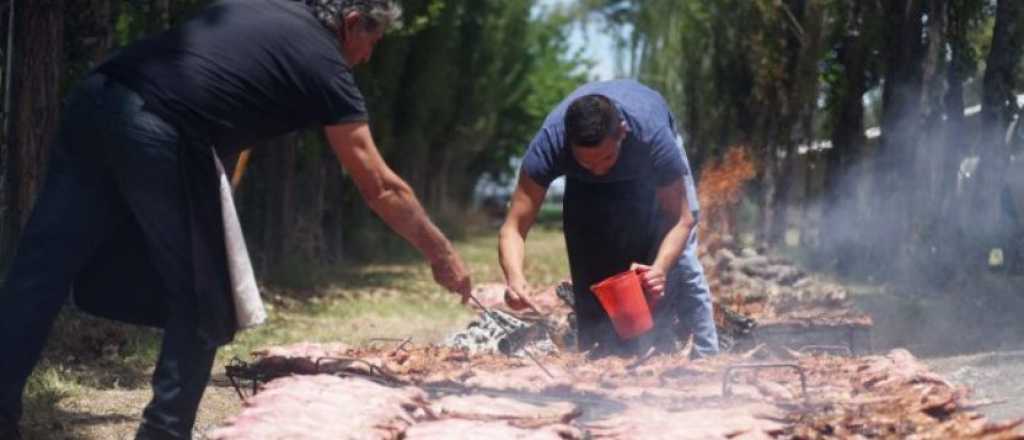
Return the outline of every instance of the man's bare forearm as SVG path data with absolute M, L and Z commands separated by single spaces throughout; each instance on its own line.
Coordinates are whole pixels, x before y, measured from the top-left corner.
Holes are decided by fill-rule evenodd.
M 352 178 L 368 206 L 377 214 L 397 233 L 416 248 L 433 263 L 451 256 L 455 256 L 455 251 L 448 240 L 431 221 L 409 185 L 389 168 L 380 155 L 374 143 L 367 124 L 363 122 L 326 126 L 325 133 L 342 167 L 351 173 Z
M 516 284 L 525 283 L 525 278 L 523 270 L 525 255 L 525 237 L 518 231 L 508 227 L 503 227 L 499 234 L 499 260 L 507 282 L 511 284 Z
M 430 220 L 425 210 L 419 202 L 411 188 L 403 182 L 390 181 L 386 184 L 386 188 L 375 197 L 367 200 L 369 207 L 377 214 L 396 232 L 423 254 L 429 260 L 435 260 L 444 256 L 454 253 L 452 245 L 443 234 Z
M 499 232 L 499 261 L 509 287 L 521 290 L 526 288 L 527 281 L 524 272 L 525 250 L 525 240 L 536 218 L 537 213 L 543 200 L 546 188 L 539 185 L 529 177 L 527 173 L 521 173 L 517 186 L 512 195 L 508 213 L 505 221 Z
M 687 211 L 681 215 L 680 220 L 667 233 L 662 242 L 653 265 L 657 267 L 667 274 L 678 260 L 683 251 L 689 238 L 691 231 L 695 224 L 694 217 Z

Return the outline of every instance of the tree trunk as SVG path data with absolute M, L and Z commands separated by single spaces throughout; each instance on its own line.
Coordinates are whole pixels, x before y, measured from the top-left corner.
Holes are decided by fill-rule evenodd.
M 1014 93 L 1016 67 L 1020 64 L 1022 56 L 1021 46 L 1024 42 L 1024 3 L 1012 0 L 998 0 L 996 19 L 991 46 L 986 62 L 982 98 L 981 122 L 991 128 L 999 129 L 999 133 L 991 133 L 994 139 L 1005 145 L 1002 139 L 1010 122 L 1018 110 Z
M 781 209 L 776 205 L 778 186 L 778 173 L 779 161 L 777 152 L 779 147 L 773 145 L 765 146 L 760 162 L 761 168 L 760 185 L 761 207 L 760 211 L 761 227 L 759 240 L 769 243 L 776 242 L 774 234 L 778 229 L 775 223 L 779 217 L 777 210 Z
M 8 177 L 10 167 L 9 162 L 11 148 L 9 132 L 10 131 L 12 106 L 11 95 L 12 84 L 11 79 L 11 67 L 14 59 L 13 48 L 15 24 L 15 15 L 11 7 L 18 7 L 12 2 L 10 7 L 0 15 L 3 41 L 0 45 L 0 53 L 2 53 L 2 75 L 0 75 L 0 93 L 2 93 L 2 118 L 0 118 L 0 272 L 2 270 L 9 252 L 12 248 L 13 234 L 9 235 L 9 225 L 15 222 L 9 222 L 12 201 L 8 190 L 10 183 Z
M 943 210 L 949 218 L 948 211 L 955 193 L 958 167 L 961 157 L 968 151 L 964 113 L 964 80 L 971 74 L 971 70 L 968 12 L 965 7 L 965 0 L 954 0 L 948 9 L 948 39 L 950 50 L 950 62 L 946 72 L 947 89 L 944 98 L 944 112 L 946 119 L 944 126 L 943 161 L 941 168 L 943 172 L 942 184 L 940 188 Z
M 850 5 L 850 12 L 846 20 L 846 32 L 838 47 L 838 59 L 843 68 L 844 73 L 838 95 L 831 136 L 832 148 L 826 151 L 824 180 L 825 192 L 825 208 L 823 223 L 829 230 L 822 234 L 822 251 L 832 259 L 835 270 L 843 274 L 850 273 L 852 255 L 850 247 L 861 243 L 859 231 L 851 217 L 862 210 L 857 205 L 858 201 L 856 186 L 862 179 L 854 174 L 853 164 L 861 162 L 864 158 L 863 149 L 865 142 L 863 97 L 867 88 L 867 39 L 864 23 L 866 14 L 861 1 L 853 0 Z
M 6 159 L 9 214 L 7 230 L 7 236 L 3 238 L 2 247 L 10 251 L 21 228 L 28 219 L 36 196 L 42 185 L 48 149 L 57 128 L 61 105 L 59 94 L 63 68 L 63 24 L 64 0 L 34 0 L 30 1 L 18 1 L 15 7 L 15 40 L 14 65 L 12 70 L 13 90 L 12 126 L 9 135 L 9 155 Z
M 945 246 L 937 246 L 933 266 L 947 268 L 962 264 L 965 239 L 964 232 L 969 225 L 963 222 L 969 203 L 964 201 L 964 195 L 958 192 L 959 165 L 970 149 L 967 134 L 969 130 L 965 123 L 964 80 L 973 73 L 969 35 L 971 11 L 968 0 L 952 0 L 947 7 L 947 37 L 950 53 L 948 65 L 945 72 L 946 84 L 942 112 L 945 117 L 942 128 L 936 131 L 943 139 L 935 144 L 940 148 L 936 194 L 934 201 L 937 205 L 935 235 Z M 947 270 L 944 276 L 936 277 L 935 282 L 946 282 L 955 273 Z
M 890 275 L 895 275 L 905 268 L 913 243 L 910 219 L 919 214 L 912 187 L 920 183 L 911 175 L 916 151 L 919 146 L 923 120 L 920 106 L 921 98 L 922 36 L 923 0 L 894 0 L 886 3 L 886 16 L 889 21 L 886 41 L 887 51 L 886 55 L 887 67 L 883 91 L 882 138 L 877 163 L 878 178 L 873 181 L 878 185 L 870 191 L 880 201 L 871 214 L 875 224 L 873 229 L 881 233 L 874 240 L 875 245 L 871 258 L 879 264 L 877 269 Z
M 937 261 L 938 251 L 934 244 L 939 238 L 938 232 L 949 220 L 941 215 L 943 198 L 944 158 L 947 152 L 943 145 L 944 106 L 943 99 L 946 87 L 946 76 L 942 74 L 948 67 L 946 60 L 947 36 L 947 0 L 927 0 L 927 43 L 922 61 L 921 93 L 919 106 L 921 115 L 922 133 L 915 148 L 916 158 L 911 164 L 909 175 L 915 184 L 909 186 L 908 199 L 915 204 L 915 214 L 911 220 L 910 229 L 913 236 L 918 238 L 912 257 L 917 268 L 916 273 L 922 274 L 924 280 L 937 281 L 949 273 L 948 266 Z
M 827 171 L 825 164 L 825 152 L 821 151 L 809 152 L 807 162 L 809 166 L 806 173 L 805 185 L 806 191 L 806 197 L 808 201 L 818 201 L 818 203 L 806 203 L 804 207 L 805 231 L 802 235 L 807 238 L 801 240 L 812 252 L 820 248 L 825 225 L 824 220 L 824 214 L 825 204 L 820 202 L 825 199 L 825 188 L 824 184 Z
M 780 91 L 776 95 L 779 104 L 777 126 L 771 129 L 775 134 L 768 139 L 782 151 L 782 158 L 771 158 L 774 188 L 766 186 L 771 194 L 770 206 L 766 205 L 766 228 L 765 241 L 774 244 L 780 242 L 791 224 L 791 216 L 802 214 L 801 175 L 795 168 L 803 166 L 807 163 L 799 157 L 797 146 L 801 144 L 810 144 L 813 140 L 812 127 L 818 89 L 818 76 L 817 65 L 823 42 L 823 10 L 815 0 L 790 0 L 781 4 L 782 12 L 788 16 L 786 40 L 782 56 L 786 72 Z
M 1009 125 L 1019 110 L 1014 96 L 1016 67 L 1021 63 L 1021 48 L 1024 43 L 1024 3 L 1018 0 L 998 0 L 996 18 L 990 51 L 987 57 L 982 94 L 982 108 L 980 116 L 980 134 L 976 148 L 980 161 L 972 198 L 977 204 L 974 210 L 980 217 L 978 222 L 982 229 L 982 241 L 989 241 L 988 246 L 1007 248 L 1006 239 L 1008 222 L 999 202 L 1009 162 L 1009 148 L 1005 139 Z
M 814 124 L 817 111 L 817 101 L 819 90 L 819 64 L 825 43 L 825 12 L 820 2 L 816 0 L 795 3 L 803 6 L 802 10 L 795 8 L 796 16 L 800 17 L 800 26 L 803 32 L 796 41 L 799 45 L 796 49 L 794 64 L 795 74 L 789 99 L 792 115 L 789 139 L 791 146 L 780 182 L 780 193 L 782 193 L 783 221 L 777 223 L 777 237 L 784 235 L 789 227 L 796 227 L 802 230 L 806 219 L 803 217 L 808 193 L 807 180 L 812 162 L 810 150 L 801 155 L 795 145 L 812 145 L 815 139 Z
M 947 45 L 946 34 L 947 0 L 928 0 L 927 48 L 922 71 L 922 82 L 921 107 L 925 113 L 924 141 L 919 150 L 926 151 L 921 160 L 915 162 L 919 168 L 915 174 L 922 177 L 922 186 L 918 196 L 924 205 L 924 215 L 920 218 L 928 223 L 929 229 L 938 215 L 944 151 L 941 133 L 944 109 L 942 102 L 945 89 L 945 77 L 941 74 L 947 67 L 945 52 Z
M 292 136 L 288 135 L 265 142 L 256 147 L 252 159 L 255 170 L 249 181 L 260 180 L 260 188 L 249 188 L 255 192 L 254 198 L 262 205 L 260 227 L 260 253 L 259 266 L 262 276 L 269 276 L 274 272 L 285 258 L 290 229 L 293 224 L 293 213 L 292 196 L 295 178 L 295 150 L 291 141 Z
M 325 159 L 322 164 L 324 179 L 324 189 L 325 209 L 323 213 L 322 222 L 324 241 L 324 246 L 326 254 L 325 260 L 327 264 L 342 262 L 346 259 L 345 237 L 343 223 L 345 203 L 344 196 L 344 181 L 339 164 L 332 155 L 329 159 Z

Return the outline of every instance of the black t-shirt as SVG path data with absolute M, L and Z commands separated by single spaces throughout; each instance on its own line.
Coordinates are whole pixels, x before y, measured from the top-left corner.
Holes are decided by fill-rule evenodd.
M 340 50 L 340 45 L 335 35 L 316 20 L 311 10 L 302 3 L 288 0 L 224 0 L 213 4 L 200 14 L 180 26 L 136 43 L 115 54 L 98 69 L 141 95 L 146 101 L 146 108 L 179 128 L 183 134 L 212 144 L 222 153 L 317 123 L 325 125 L 364 120 L 368 117 L 363 97 Z

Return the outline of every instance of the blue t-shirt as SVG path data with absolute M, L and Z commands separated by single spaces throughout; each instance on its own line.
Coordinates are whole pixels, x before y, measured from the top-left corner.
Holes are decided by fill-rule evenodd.
M 659 93 L 634 80 L 614 80 L 585 84 L 574 91 L 549 114 L 540 130 L 530 144 L 522 164 L 522 171 L 539 184 L 546 187 L 556 178 L 562 176 L 588 183 L 620 182 L 637 179 L 654 179 L 655 184 L 661 187 L 683 178 L 689 205 L 692 212 L 700 210 L 693 178 L 670 108 Z M 588 94 L 598 94 L 609 98 L 617 107 L 624 118 L 629 130 L 617 161 L 607 174 L 599 176 L 591 173 L 577 163 L 566 141 L 564 122 L 564 115 L 571 102 L 577 98 Z

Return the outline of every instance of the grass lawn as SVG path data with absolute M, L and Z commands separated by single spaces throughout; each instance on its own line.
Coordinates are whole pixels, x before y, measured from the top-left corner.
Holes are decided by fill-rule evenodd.
M 239 410 L 241 402 L 223 377 L 223 366 L 235 357 L 247 359 L 250 352 L 259 347 L 303 341 L 337 341 L 361 345 L 374 338 L 411 338 L 418 343 L 438 342 L 451 332 L 465 325 L 472 317 L 471 312 L 459 304 L 457 296 L 443 292 L 432 280 L 429 268 L 421 262 L 391 264 L 379 263 L 341 270 L 331 277 L 335 281 L 311 290 L 296 291 L 274 288 L 264 289 L 270 316 L 269 324 L 240 334 L 235 342 L 219 350 L 213 380 L 205 395 L 197 425 L 202 430 L 219 424 Z M 143 407 L 150 397 L 149 379 L 159 347 L 159 331 L 121 325 L 68 312 L 63 314 L 53 331 L 43 360 L 29 380 L 23 425 L 28 439 L 132 439 Z M 569 276 L 561 231 L 546 222 L 532 230 L 528 242 L 527 276 L 533 285 L 540 286 L 553 284 Z M 503 282 L 498 264 L 496 230 L 477 230 L 455 244 L 471 269 L 475 283 Z

